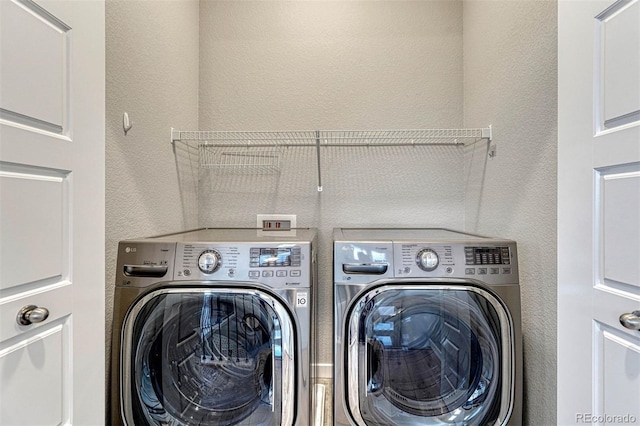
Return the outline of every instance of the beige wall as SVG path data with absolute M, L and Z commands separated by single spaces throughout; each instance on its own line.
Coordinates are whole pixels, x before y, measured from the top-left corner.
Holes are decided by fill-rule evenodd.
M 200 120 L 202 125 L 215 130 L 284 130 L 307 129 L 411 128 L 460 126 L 462 110 L 462 2 L 458 0 L 409 1 L 405 0 L 379 1 L 232 1 L 202 0 L 200 12 L 201 28 Z
M 197 127 L 198 69 L 198 0 L 150 1 L 132 1 L 106 0 L 106 230 L 106 312 L 107 362 L 109 358 L 117 243 L 123 239 L 165 233 L 195 226 L 197 219 L 195 193 L 188 181 L 178 178 L 177 165 L 181 157 L 174 156 L 170 142 L 170 126 Z M 122 114 L 127 111 L 134 126 L 125 137 L 122 128 Z
M 556 260 L 557 52 L 556 1 L 510 0 L 506 1 L 464 0 L 464 109 L 465 125 L 471 127 L 491 122 L 498 156 L 487 160 L 485 144 L 468 150 L 465 163 L 465 226 L 469 231 L 512 238 L 518 242 L 524 343 L 525 404 L 524 409 L 526 423 L 533 425 L 551 425 L 556 423 Z

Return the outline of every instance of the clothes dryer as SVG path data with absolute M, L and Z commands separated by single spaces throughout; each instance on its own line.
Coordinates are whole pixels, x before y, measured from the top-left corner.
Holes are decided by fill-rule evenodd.
M 336 339 L 334 362 L 334 420 L 336 425 L 521 425 L 522 377 L 520 298 L 516 242 L 510 240 L 490 238 L 444 229 L 335 229 L 334 234 L 334 319 Z
M 248 229 L 202 229 L 183 233 L 119 242 L 115 296 L 112 371 L 112 422 L 132 425 L 309 425 L 311 411 L 312 303 L 316 273 L 316 230 L 298 229 L 282 233 Z

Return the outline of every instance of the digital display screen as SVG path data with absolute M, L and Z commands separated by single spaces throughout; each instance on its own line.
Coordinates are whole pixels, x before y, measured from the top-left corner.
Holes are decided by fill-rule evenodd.
M 255 267 L 275 267 L 300 266 L 301 257 L 299 247 L 272 247 L 268 248 L 251 248 L 251 261 L 250 266 Z
M 259 265 L 260 267 L 271 266 L 283 266 L 286 264 L 290 264 L 291 253 L 291 249 L 271 248 L 260 248 Z
M 466 265 L 506 265 L 510 264 L 510 252 L 508 247 L 465 247 Z

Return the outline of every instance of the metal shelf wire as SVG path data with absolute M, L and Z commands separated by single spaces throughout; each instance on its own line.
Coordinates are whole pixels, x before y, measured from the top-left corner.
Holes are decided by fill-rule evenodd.
M 320 152 L 321 147 L 413 146 L 436 145 L 466 146 L 483 140 L 490 143 L 492 139 L 492 128 L 446 129 L 380 130 L 311 130 L 285 131 L 182 131 L 171 128 L 171 143 L 181 142 L 186 144 L 197 143 L 199 155 L 199 167 L 212 168 L 229 171 L 260 172 L 278 172 L 280 168 L 280 149 L 287 147 L 313 147 L 317 148 L 318 191 L 322 191 Z
M 198 160 L 200 168 L 212 169 L 227 173 L 245 173 L 260 174 L 279 173 L 280 169 L 281 149 L 272 147 L 268 145 L 258 146 L 251 148 L 234 147 L 235 149 L 205 142 L 198 144 Z

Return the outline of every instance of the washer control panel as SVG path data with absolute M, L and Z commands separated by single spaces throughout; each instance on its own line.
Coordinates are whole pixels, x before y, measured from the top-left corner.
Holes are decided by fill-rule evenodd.
M 453 249 L 451 245 L 435 244 L 394 244 L 394 250 L 400 252 L 400 255 L 396 255 L 396 275 L 403 276 L 423 276 L 425 272 L 435 272 L 439 270 L 450 270 L 450 267 L 455 264 L 453 253 Z
M 334 230 L 334 283 L 367 284 L 395 279 L 432 279 L 439 282 L 468 279 L 493 285 L 517 284 L 519 280 L 517 253 L 517 242 L 508 239 L 487 237 L 439 228 L 399 228 L 395 229 L 375 228 L 340 228 Z
M 225 244 L 195 243 L 178 243 L 176 250 L 176 261 L 174 275 L 174 280 L 198 280 L 255 281 L 275 288 L 294 287 L 309 287 L 311 280 L 311 249 L 309 244 L 255 244 L 247 243 Z
M 518 280 L 517 262 L 515 261 L 516 251 L 515 245 L 479 245 L 475 246 L 460 244 L 414 243 L 394 243 L 394 277 L 405 277 L 474 278 L 488 283 L 497 284 L 514 282 Z

